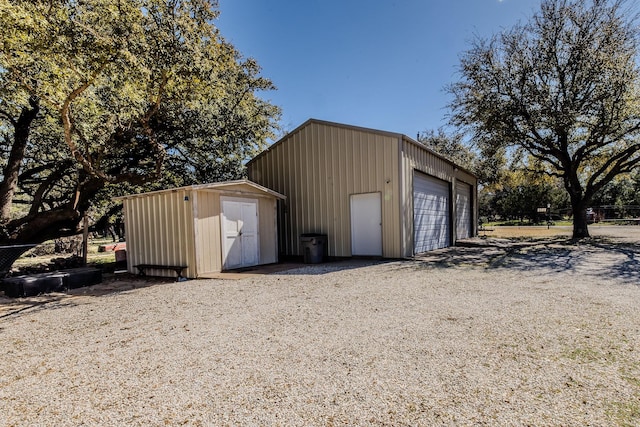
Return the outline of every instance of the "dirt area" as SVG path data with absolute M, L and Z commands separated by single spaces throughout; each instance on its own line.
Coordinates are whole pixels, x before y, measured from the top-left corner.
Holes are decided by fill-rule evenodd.
M 595 238 L 574 242 L 565 236 L 507 239 L 502 236 L 473 238 L 456 247 L 435 251 L 412 260 L 356 260 L 315 265 L 299 265 L 262 275 L 255 271 L 239 277 L 176 282 L 170 279 L 140 279 L 132 275 L 106 277 L 103 284 L 59 295 L 5 303 L 26 305 L 0 318 L 0 425 L 127 425 L 131 426 L 168 425 L 451 425 L 460 426 L 499 425 L 640 426 L 640 234 L 635 227 L 599 228 Z

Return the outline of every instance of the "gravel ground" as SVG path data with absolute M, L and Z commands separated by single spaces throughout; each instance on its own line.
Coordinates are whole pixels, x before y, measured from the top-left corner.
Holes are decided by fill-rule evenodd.
M 441 250 L 415 260 L 381 262 L 353 261 L 310 266 L 242 280 L 198 280 L 176 283 L 159 282 L 150 286 L 84 296 L 55 299 L 0 318 L 0 425 L 42 426 L 119 425 L 250 425 L 260 426 L 409 425 L 490 425 L 579 426 L 640 425 L 640 248 L 634 243 L 599 237 L 588 243 L 570 243 L 561 238 L 517 242 L 497 239 L 475 239 L 466 246 Z

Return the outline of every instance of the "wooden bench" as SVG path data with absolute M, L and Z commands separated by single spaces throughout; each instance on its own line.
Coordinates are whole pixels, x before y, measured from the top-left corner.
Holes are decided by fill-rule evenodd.
M 175 271 L 177 275 L 177 281 L 186 280 L 186 278 L 182 275 L 182 271 L 188 267 L 186 266 L 159 265 L 157 264 L 140 264 L 133 266 L 138 269 L 138 274 L 141 276 L 146 276 L 145 269 L 152 269 L 171 270 Z

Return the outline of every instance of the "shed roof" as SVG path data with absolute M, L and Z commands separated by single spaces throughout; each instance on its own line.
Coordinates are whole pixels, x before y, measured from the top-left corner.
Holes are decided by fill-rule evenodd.
M 142 197 L 150 195 L 181 191 L 223 191 L 228 187 L 240 185 L 246 185 L 256 190 L 280 199 L 286 199 L 286 196 L 267 188 L 247 179 L 243 179 L 241 180 L 236 180 L 212 183 L 200 184 L 173 188 L 122 196 L 114 198 L 116 200 L 124 200 L 138 197 Z
M 475 177 L 474 173 L 459 165 L 438 153 L 437 153 L 416 140 L 404 134 L 376 129 L 362 127 L 310 118 L 292 131 L 250 160 L 247 164 L 250 164 L 267 153 L 273 148 L 282 143 L 288 138 L 288 136 L 297 132 L 307 126 L 313 123 L 329 126 L 360 131 L 398 138 L 414 145 L 436 157 L 448 163 L 462 171 L 467 173 Z

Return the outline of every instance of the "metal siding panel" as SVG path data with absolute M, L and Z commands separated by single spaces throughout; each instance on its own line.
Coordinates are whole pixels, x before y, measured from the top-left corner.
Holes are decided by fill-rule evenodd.
M 176 219 L 176 207 L 173 199 L 166 195 L 160 197 L 151 199 L 155 202 L 153 207 L 155 212 L 160 212 L 161 215 L 156 216 L 154 223 L 159 243 L 157 246 L 162 263 L 169 263 L 169 260 L 173 260 L 176 249 L 182 239 L 186 237 L 183 233 L 176 235 L 173 225 L 175 224 L 172 220 Z M 192 206 L 192 201 L 190 200 L 188 205 Z
M 149 215 L 149 210 L 150 198 L 142 198 L 140 202 L 141 202 L 141 218 L 139 219 L 143 225 L 142 231 L 143 233 L 141 237 L 142 251 L 140 255 L 142 263 L 151 263 L 150 259 L 152 258 L 153 254 L 149 254 L 150 248 L 149 242 L 148 242 L 153 231 L 153 224 L 150 220 Z
M 339 160 L 340 156 L 335 143 L 326 140 L 327 154 L 326 160 L 328 169 L 327 186 L 327 213 L 328 233 L 335 236 L 339 231 L 341 223 L 339 216 L 336 211 L 339 202 L 338 198 L 340 182 L 339 173 Z M 328 253 L 333 254 L 338 253 L 338 240 L 333 237 L 327 240 L 328 248 Z
M 196 254 L 198 275 L 221 271 L 221 248 L 220 213 L 219 193 L 199 191 L 197 195 L 198 205 L 196 223 L 197 231 L 195 234 L 198 240 Z
M 258 232 L 259 236 L 259 254 L 260 258 L 259 263 L 264 264 L 274 263 L 278 261 L 277 254 L 276 223 L 276 199 L 272 198 L 260 198 L 258 201 L 258 210 L 259 228 Z
M 347 220 L 349 211 L 348 198 L 352 188 L 350 184 L 351 171 L 354 166 L 352 156 L 352 148 L 350 143 L 347 139 L 345 129 L 336 129 L 335 132 L 339 147 L 338 149 L 341 154 L 341 170 L 340 168 L 341 177 L 340 186 L 338 194 L 338 206 L 337 213 L 340 223 L 340 227 L 336 238 L 338 245 L 339 254 L 346 256 L 351 255 L 351 236 L 350 225 Z M 341 240 L 339 236 L 344 236 Z
M 137 253 L 136 251 L 138 235 L 138 227 L 135 227 L 137 223 L 133 220 L 135 211 L 133 206 L 134 200 L 129 199 L 123 201 L 123 217 L 128 248 L 127 253 L 127 269 L 129 273 L 133 273 L 133 264 L 138 262 L 135 257 Z
M 300 212 L 302 220 L 302 232 L 317 232 L 317 215 L 314 197 L 317 190 L 316 182 L 317 177 L 314 165 L 318 160 L 314 152 L 314 147 L 318 145 L 313 142 L 318 140 L 318 131 L 317 127 L 312 127 L 305 133 L 306 137 L 304 141 L 304 145 L 300 147 L 300 154 L 304 168 L 300 173 L 300 177 L 305 179 L 300 179 L 303 184 L 302 194 L 305 199 L 305 211 Z
M 193 214 L 192 206 L 184 201 L 184 196 L 188 193 L 184 192 L 181 192 L 173 199 L 178 208 L 182 206 L 182 211 L 178 219 L 183 219 L 185 226 L 185 238 L 180 240 L 179 252 L 174 254 L 174 258 L 172 259 L 180 260 L 184 259 L 185 265 L 189 265 L 186 271 L 189 277 L 197 277 L 197 265 L 195 247 L 195 229 L 194 231 L 195 224 Z M 186 253 L 186 259 L 183 258 Z
M 315 156 L 313 148 L 318 144 L 313 143 L 319 140 L 319 131 L 317 127 L 313 126 L 305 129 L 303 143 L 300 147 L 299 153 L 303 167 L 300 171 L 299 176 L 301 184 L 301 193 L 298 195 L 304 199 L 303 209 L 300 210 L 299 215 L 301 219 L 300 224 L 300 228 L 297 234 L 312 232 L 320 232 L 317 228 L 316 215 L 314 199 L 316 191 L 315 183 L 317 178 L 314 171 L 314 163 L 319 160 Z M 296 236 L 296 246 L 299 247 L 299 236 Z
M 150 208 L 149 215 L 152 219 L 152 223 L 154 231 L 153 236 L 155 245 L 151 245 L 157 250 L 156 256 L 159 261 L 153 263 L 162 264 L 168 263 L 168 259 L 172 257 L 169 255 L 175 251 L 174 246 L 180 239 L 184 238 L 182 232 L 176 236 L 173 226 L 175 223 L 167 220 L 167 217 L 173 219 L 175 206 L 171 203 L 173 201 L 166 195 L 162 194 L 158 196 L 150 198 Z M 166 239 L 169 234 L 177 237 L 171 240 Z
M 285 170 L 287 164 L 286 159 L 286 153 L 281 144 L 277 149 L 275 157 L 278 159 L 278 163 L 275 168 L 268 171 L 271 184 L 275 185 L 274 189 L 279 188 L 286 192 L 281 194 L 284 194 L 288 197 L 285 203 L 286 208 L 281 219 L 283 226 L 280 231 L 280 241 L 284 245 L 281 249 L 283 253 L 290 253 L 291 242 L 289 237 L 292 235 L 291 228 L 291 220 L 290 211 L 292 203 L 288 196 L 292 193 L 291 189 L 292 185 L 290 174 L 288 172 L 286 175 L 279 172 Z
M 207 229 L 206 224 L 209 220 L 209 209 L 208 205 L 207 194 L 197 190 L 193 195 L 192 203 L 193 207 L 192 209 L 194 217 L 194 240 L 196 248 L 196 262 L 197 274 L 199 275 L 208 268 L 206 254 L 208 254 L 209 248 L 209 240 L 206 231 Z
M 129 271 L 134 273 L 134 265 L 145 263 L 172 265 L 177 264 L 185 264 L 189 266 L 185 274 L 189 277 L 195 277 L 195 262 L 193 246 L 193 228 L 190 212 L 190 204 L 184 201 L 185 192 L 181 191 L 176 193 L 164 194 L 157 194 L 130 199 L 125 201 L 129 214 L 125 220 L 127 229 L 127 239 L 131 241 L 128 245 Z M 152 270 L 148 274 L 170 276 L 172 272 L 164 270 Z
M 302 184 L 300 175 L 301 167 L 300 145 L 302 144 L 302 136 L 304 133 L 304 129 L 295 136 L 287 148 L 290 148 L 290 153 L 287 161 L 293 171 L 291 178 L 293 179 L 292 184 L 293 187 L 291 192 L 292 196 L 291 211 L 291 226 L 292 232 L 296 232 L 302 228 L 300 213 L 300 211 L 306 209 L 305 201 L 301 194 L 301 186 Z M 291 235 L 290 238 L 290 250 L 295 254 L 297 254 L 297 245 L 294 243 L 297 242 L 297 236 Z
M 313 136 L 313 141 L 309 141 L 309 151 L 312 156 L 307 156 L 307 160 L 310 165 L 309 171 L 311 172 L 311 180 L 309 180 L 308 194 L 311 207 L 311 214 L 308 226 L 310 230 L 316 230 L 319 232 L 325 232 L 322 226 L 322 213 L 321 204 L 318 203 L 317 195 L 321 194 L 320 187 L 320 180 L 323 178 L 320 172 L 320 167 L 322 160 L 319 154 L 321 144 L 312 142 L 315 141 L 322 140 L 319 138 L 320 134 L 320 130 L 316 128 L 316 135 Z
M 376 170 L 381 172 L 384 183 L 384 191 L 382 195 L 383 235 L 383 253 L 390 257 L 399 257 L 401 253 L 401 246 L 400 219 L 398 215 L 399 209 L 401 202 L 398 198 L 399 172 L 397 160 L 397 149 L 398 141 L 389 145 L 389 150 L 376 149 Z M 381 138 L 380 144 L 385 145 L 385 138 Z
M 363 170 L 362 163 L 367 160 L 366 155 L 362 146 L 360 139 L 362 135 L 359 133 L 349 131 L 348 139 L 350 137 L 353 142 L 350 145 L 352 152 L 351 168 L 353 183 L 351 189 L 353 193 L 362 193 L 363 191 L 361 179 Z
M 282 176 L 275 172 L 284 168 L 284 152 L 281 148 L 281 146 L 277 146 L 270 155 L 262 157 L 261 161 L 263 173 L 268 179 L 264 181 L 270 188 L 275 189 L 279 188 L 283 191 L 290 191 Z M 283 202 L 283 208 L 281 217 L 279 218 L 280 222 L 280 226 L 278 228 L 279 233 L 280 251 L 286 252 L 285 248 L 288 246 L 287 235 L 288 237 L 287 231 L 289 228 L 289 218 L 285 213 L 289 208 L 290 201 L 287 197 L 287 200 Z
M 297 165 L 294 157 L 294 146 L 297 142 L 300 133 L 292 135 L 288 143 L 279 146 L 279 149 L 282 154 L 282 159 L 283 163 L 282 168 L 277 171 L 269 171 L 272 173 L 278 173 L 285 172 L 281 177 L 283 180 L 283 187 L 288 193 L 282 193 L 288 196 L 287 203 L 288 207 L 286 216 L 286 220 L 288 225 L 288 232 L 285 237 L 287 245 L 287 253 L 292 253 L 293 249 L 293 231 L 297 228 L 297 223 L 296 219 L 298 198 L 297 194 L 298 178 L 296 174 Z
M 330 148 L 326 142 L 326 133 L 323 132 L 323 144 L 315 144 L 315 153 L 318 157 L 317 172 L 317 177 L 318 193 L 328 195 L 328 179 L 330 164 L 327 158 L 331 155 L 331 151 L 326 149 Z M 330 228 L 329 215 L 327 208 L 327 200 L 326 202 L 317 204 L 316 210 L 317 208 L 318 227 L 322 232 L 327 233 Z
M 323 144 L 316 144 L 315 152 L 318 158 L 317 167 L 317 177 L 318 193 L 328 195 L 328 182 L 330 163 L 327 158 L 332 154 L 326 143 L 326 133 L 323 132 Z M 325 199 L 324 203 L 319 203 L 316 208 L 317 209 L 318 227 L 323 232 L 328 234 L 328 230 L 331 228 L 329 220 L 329 216 L 327 208 L 327 200 Z

